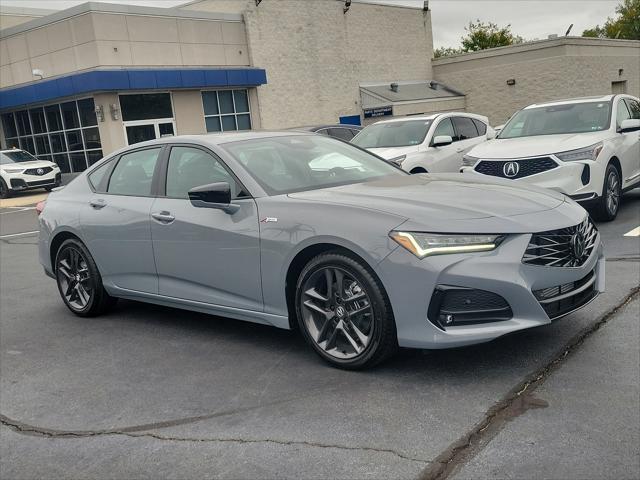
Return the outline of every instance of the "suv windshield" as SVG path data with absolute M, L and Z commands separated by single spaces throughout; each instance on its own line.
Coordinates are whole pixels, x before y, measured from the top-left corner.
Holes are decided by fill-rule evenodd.
M 498 136 L 501 139 L 543 135 L 560 134 L 581 133 L 607 130 L 609 127 L 611 106 L 610 102 L 590 102 L 586 103 L 580 103 L 562 104 L 521 110 L 507 123 Z
M 223 148 L 230 153 L 269 195 L 274 195 L 325 188 L 334 186 L 359 183 L 390 175 L 408 175 L 400 169 L 368 153 L 341 141 L 317 135 L 300 135 L 254 139 L 224 144 Z
M 0 152 L 0 164 L 8 164 L 24 162 L 34 161 L 38 160 L 29 153 L 25 151 L 19 150 L 11 151 Z
M 424 141 L 432 121 L 430 120 L 410 120 L 402 121 L 373 124 L 363 129 L 351 142 L 363 148 L 371 148 L 400 147 L 418 145 Z

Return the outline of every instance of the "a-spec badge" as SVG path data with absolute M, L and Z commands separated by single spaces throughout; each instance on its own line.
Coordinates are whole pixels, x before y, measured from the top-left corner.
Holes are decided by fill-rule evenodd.
M 278 222 L 278 218 L 274 217 L 266 217 L 260 220 L 261 223 L 265 223 Z

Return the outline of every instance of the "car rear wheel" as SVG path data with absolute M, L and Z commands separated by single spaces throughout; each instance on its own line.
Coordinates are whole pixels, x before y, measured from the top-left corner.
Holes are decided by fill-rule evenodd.
M 108 295 L 103 286 L 101 277 L 95 262 L 86 248 L 79 240 L 69 239 L 62 243 L 57 253 L 55 263 L 55 270 L 58 288 L 65 305 L 76 315 L 84 317 L 96 316 L 106 312 L 116 303 L 117 299 Z
M 615 219 L 618 213 L 622 195 L 620 175 L 619 171 L 613 164 L 609 164 L 606 169 L 602 194 L 597 204 L 595 214 L 598 219 L 604 221 L 611 221 Z
M 381 284 L 361 261 L 338 252 L 331 252 L 316 256 L 307 265 L 299 276 L 296 291 L 296 310 L 299 327 L 305 339 L 323 359 L 336 367 L 355 370 L 371 367 L 392 355 L 397 350 L 397 336 L 391 306 Z
M 4 180 L 0 178 L 0 198 L 3 199 L 10 197 L 11 193 L 11 191 Z

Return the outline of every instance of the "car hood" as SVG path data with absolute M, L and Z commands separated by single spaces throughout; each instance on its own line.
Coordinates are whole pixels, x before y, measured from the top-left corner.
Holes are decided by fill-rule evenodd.
M 441 231 L 453 233 L 470 231 L 503 233 L 532 231 L 531 216 L 544 220 L 546 225 L 554 225 L 548 229 L 568 225 L 567 220 L 543 214 L 567 202 L 563 195 L 553 191 L 521 185 L 509 180 L 489 178 L 468 174 L 421 174 L 419 175 L 395 176 L 364 183 L 290 194 L 293 199 L 348 205 L 391 213 L 403 218 L 416 228 L 434 232 Z
M 369 148 L 367 150 L 387 160 L 419 151 L 419 145 L 412 145 L 414 146 L 398 147 Z
M 543 135 L 506 139 L 495 139 L 479 144 L 467 154 L 474 157 L 493 159 L 507 159 L 546 155 L 587 147 L 601 141 L 607 137 L 607 132 L 593 132 L 574 134 Z
M 56 165 L 48 161 L 38 160 L 22 162 L 15 163 L 5 164 L 0 165 L 0 169 L 15 169 L 19 168 L 23 169 L 40 168 L 48 167 L 52 167 Z

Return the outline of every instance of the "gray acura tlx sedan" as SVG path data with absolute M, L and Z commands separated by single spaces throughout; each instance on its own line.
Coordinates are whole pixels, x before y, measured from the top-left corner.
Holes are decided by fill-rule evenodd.
M 98 316 L 122 298 L 199 311 L 288 329 L 297 327 L 314 350 L 332 365 L 352 369 L 368 367 L 390 356 L 398 347 L 435 348 L 457 347 L 491 340 L 508 333 L 546 324 L 585 305 L 604 290 L 604 258 L 599 233 L 582 207 L 560 194 L 499 179 L 466 174 L 410 175 L 372 154 L 344 142 L 315 134 L 251 132 L 174 137 L 134 145 L 111 155 L 50 196 L 40 215 L 39 255 L 46 274 L 56 279 L 63 302 L 79 316 Z

